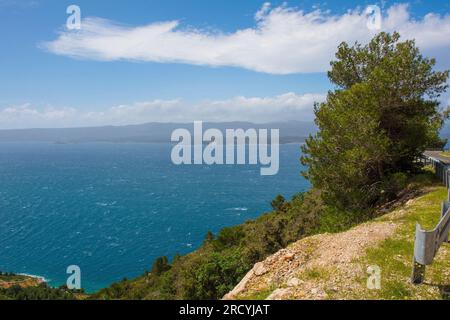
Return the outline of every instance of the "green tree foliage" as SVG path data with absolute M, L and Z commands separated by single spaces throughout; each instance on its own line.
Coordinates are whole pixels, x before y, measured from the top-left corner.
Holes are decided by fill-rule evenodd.
M 0 289 L 0 300 L 4 299 L 7 300 L 75 300 L 77 296 L 73 293 L 83 293 L 81 292 L 74 292 L 69 290 L 65 287 L 55 288 L 50 288 L 47 284 L 43 283 L 38 286 L 32 287 L 27 287 L 23 288 L 17 285 L 6 289 Z
M 153 264 L 151 272 L 156 275 L 159 275 L 165 272 L 171 268 L 167 257 L 165 256 L 161 257 L 158 257 Z
M 210 231 L 208 231 L 205 237 L 204 242 L 205 245 L 213 242 L 215 238 L 214 234 Z
M 288 209 L 289 204 L 286 200 L 282 195 L 278 195 L 271 203 L 271 206 L 274 211 L 282 213 L 282 212 L 286 212 Z
M 305 175 L 315 187 L 321 190 L 325 202 L 344 209 L 357 211 L 372 207 L 395 196 L 397 190 L 393 186 L 403 187 L 404 174 L 408 174 L 415 169 L 415 159 L 428 147 L 442 146 L 445 142 L 440 139 L 438 134 L 443 122 L 443 116 L 440 112 L 438 98 L 447 88 L 448 71 L 442 72 L 434 71 L 435 60 L 423 57 L 413 41 L 400 42 L 400 34 L 379 33 L 366 47 L 357 43 L 351 47 L 346 43 L 341 44 L 336 55 L 337 60 L 332 62 L 329 78 L 337 87 L 335 91 L 329 93 L 326 102 L 315 106 L 316 123 L 320 129 L 316 135 L 309 138 L 303 148 L 302 164 L 309 166 Z

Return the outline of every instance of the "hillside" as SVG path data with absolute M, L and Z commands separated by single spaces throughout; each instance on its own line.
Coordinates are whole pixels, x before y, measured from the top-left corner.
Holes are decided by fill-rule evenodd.
M 29 276 L 25 275 L 20 275 L 5 273 L 0 272 L 0 289 L 6 289 L 10 288 L 14 286 L 18 286 L 23 288 L 30 287 L 34 287 L 38 286 L 45 281 L 42 278 Z
M 0 272 L 0 301 L 3 300 L 64 300 L 83 299 L 87 296 L 84 295 L 82 290 L 78 291 L 77 290 L 73 291 L 67 289 L 67 287 L 51 288 L 42 278 L 31 276 Z
M 235 291 L 226 298 L 239 299 L 243 298 L 258 299 L 266 298 L 274 292 L 278 295 L 280 291 L 275 289 L 285 289 L 288 282 L 296 288 L 306 277 L 299 274 L 308 261 L 316 260 L 324 266 L 310 263 L 312 272 L 307 273 L 315 280 L 311 285 L 311 293 L 323 298 L 330 297 L 327 287 L 322 289 L 315 283 L 316 277 L 325 283 L 331 283 L 328 278 L 334 277 L 336 284 L 331 287 L 339 292 L 343 275 L 332 269 L 324 271 L 322 267 L 327 268 L 328 263 L 336 264 L 332 254 L 342 249 L 350 249 L 341 253 L 344 263 L 349 263 L 362 256 L 369 247 L 375 247 L 399 232 L 404 228 L 408 228 L 410 240 L 404 245 L 403 270 L 405 279 L 409 278 L 412 244 L 415 219 L 432 225 L 439 217 L 439 205 L 445 197 L 445 190 L 439 187 L 434 175 L 428 170 L 420 174 L 410 177 L 408 183 L 396 196 L 393 200 L 374 210 L 353 213 L 348 211 L 341 211 L 325 206 L 317 189 L 294 196 L 292 200 L 288 201 L 278 197 L 272 203 L 274 211 L 261 215 L 258 219 L 233 227 L 223 229 L 216 235 L 209 233 L 201 247 L 186 256 L 177 256 L 170 262 L 165 256 L 156 260 L 151 270 L 139 277 L 118 282 L 90 296 L 91 299 L 185 299 L 198 300 L 221 299 L 241 282 Z M 420 208 L 415 216 L 411 214 L 398 221 L 390 221 L 392 208 L 404 206 L 409 200 L 431 191 L 432 197 L 431 205 L 426 213 Z M 349 275 L 348 286 L 354 285 L 354 281 Z M 372 220 L 378 225 L 364 224 Z M 285 298 L 294 298 L 288 291 Z M 340 233 L 355 227 L 350 233 Z M 374 236 L 364 238 L 364 233 Z M 362 299 L 368 296 L 361 292 Z M 403 254 L 400 249 L 395 255 Z M 323 259 L 316 256 L 329 256 Z M 320 290 L 326 291 L 326 297 Z M 381 261 L 379 266 L 385 268 Z
M 228 299 L 341 299 L 449 299 L 450 285 L 450 250 L 448 242 L 442 246 L 432 266 L 426 268 L 425 284 L 417 286 L 410 283 L 415 227 L 417 221 L 426 229 L 433 228 L 440 219 L 441 202 L 447 197 L 447 190 L 442 187 L 426 188 L 425 194 L 406 203 L 393 211 L 370 222 L 359 225 L 346 232 L 331 234 L 321 234 L 305 238 L 294 243 L 270 256 L 262 262 L 256 264 L 235 289 L 223 298 Z M 377 265 L 381 270 L 381 290 L 367 290 L 367 267 Z

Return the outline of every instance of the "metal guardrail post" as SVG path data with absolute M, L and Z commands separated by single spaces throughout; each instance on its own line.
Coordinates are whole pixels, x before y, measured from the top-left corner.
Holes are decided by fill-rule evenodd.
M 444 183 L 448 190 L 448 170 L 447 166 L 445 166 L 444 173 Z
M 450 243 L 449 239 L 450 231 L 450 189 L 448 189 L 448 201 L 445 201 L 442 208 L 441 220 L 440 223 L 442 222 L 443 224 L 442 229 L 442 233 L 443 241 L 441 242 Z
M 416 234 L 415 238 L 414 251 L 412 281 L 415 284 L 419 284 L 423 282 L 425 274 L 425 269 L 427 265 L 431 265 L 442 243 L 447 242 L 450 228 L 450 201 L 445 201 L 442 206 L 442 217 L 436 228 L 431 231 L 424 231 L 418 223 L 416 226 Z
M 413 269 L 412 278 L 411 280 L 413 284 L 422 284 L 425 276 L 425 269 L 426 269 L 425 265 L 423 265 L 419 263 L 414 259 L 413 262 Z
M 449 168 L 440 162 L 433 159 L 430 159 L 435 170 L 436 174 L 447 187 L 449 189 L 447 201 L 444 201 L 442 205 L 441 218 L 436 227 L 431 231 L 427 231 L 423 230 L 419 223 L 416 226 L 416 230 L 414 247 L 413 268 L 411 280 L 413 284 L 419 284 L 423 283 L 425 275 L 425 270 L 427 265 L 431 265 L 442 243 L 448 242 L 450 227 L 450 191 L 449 187 L 450 183 L 450 173 Z

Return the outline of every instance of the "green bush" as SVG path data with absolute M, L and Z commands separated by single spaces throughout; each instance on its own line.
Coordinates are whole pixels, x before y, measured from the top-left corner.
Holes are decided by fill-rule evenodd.
M 163 256 L 164 257 L 158 257 L 155 261 L 152 267 L 152 271 L 151 269 L 152 274 L 159 275 L 169 270 L 170 270 L 171 266 L 170 265 L 167 257 Z
M 77 299 L 73 292 L 64 287 L 56 288 L 51 288 L 45 283 L 43 283 L 38 286 L 32 287 L 27 287 L 23 288 L 19 286 L 13 286 L 9 288 L 5 289 L 0 289 L 0 299 L 23 300 L 72 300 Z

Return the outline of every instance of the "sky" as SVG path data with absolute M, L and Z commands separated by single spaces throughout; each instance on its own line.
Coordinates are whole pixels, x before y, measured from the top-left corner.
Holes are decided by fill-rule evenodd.
M 251 121 L 261 123 L 272 121 L 313 121 L 313 104 L 324 100 L 328 91 L 333 89 L 326 74 L 337 47 L 341 41 L 366 43 L 379 31 L 399 31 L 404 39 L 415 39 L 423 53 L 438 60 L 437 69 L 450 69 L 450 1 L 323 1 L 191 0 L 70 0 L 0 0 L 0 129 L 139 124 L 148 122 L 233 121 Z M 66 22 L 70 15 L 66 9 L 71 5 L 78 5 L 81 13 L 80 29 L 69 29 Z M 382 17 L 379 26 L 366 11 L 369 6 L 378 6 Z M 450 103 L 450 94 L 442 97 L 443 105 Z

